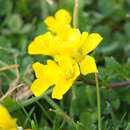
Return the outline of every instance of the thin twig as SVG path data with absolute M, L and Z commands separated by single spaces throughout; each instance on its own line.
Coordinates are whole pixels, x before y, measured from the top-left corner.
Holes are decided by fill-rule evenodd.
M 18 81 L 20 77 L 18 66 L 14 69 L 16 69 L 15 72 L 16 70 L 16 75 L 17 79 L 16 80 Z M 17 57 L 18 56 L 14 55 L 14 61 L 16 65 L 17 63 Z
M 19 69 L 18 71 L 18 67 L 19 66 L 15 67 L 15 71 L 16 79 L 11 82 L 10 84 L 10 88 L 13 88 L 15 85 L 16 87 L 19 82 L 20 78 Z M 17 64 L 17 58 L 15 54 L 13 55 L 14 57 L 14 63 Z
M 18 64 L 15 64 L 11 65 L 3 67 L 0 68 L 0 71 L 8 70 L 14 68 L 16 68 L 20 65 Z
M 128 81 L 116 82 L 108 84 L 108 85 L 105 86 L 108 88 L 116 88 L 128 86 L 130 85 L 130 80 Z M 82 81 L 86 84 L 94 86 L 97 84 L 93 81 L 91 80 L 86 80 L 86 79 L 82 77 L 81 76 L 80 81 Z M 99 83 L 99 86 L 102 86 L 101 80 Z
M 121 81 L 123 82 L 118 82 L 112 83 L 107 86 L 109 88 L 116 88 L 120 87 L 129 86 L 130 85 L 130 81 Z
M 56 110 L 50 108 L 49 110 L 58 114 L 62 116 L 70 122 L 74 123 L 75 124 L 76 124 L 73 118 L 70 117 L 70 116 L 63 112 Z
M 21 87 L 25 84 L 21 83 L 23 84 L 20 84 L 10 89 L 0 98 L 0 102 L 4 100 L 3 99 L 7 97 L 9 95 L 16 89 Z
M 0 50 L 3 50 L 10 53 L 14 53 L 13 49 L 9 48 L 6 48 L 2 46 L 0 46 Z
M 8 51 L 8 48 L 6 48 L 2 46 L 0 46 L 0 49 L 7 51 Z
M 73 18 L 73 27 L 76 28 L 77 27 L 78 19 L 78 0 L 74 0 L 74 5 Z

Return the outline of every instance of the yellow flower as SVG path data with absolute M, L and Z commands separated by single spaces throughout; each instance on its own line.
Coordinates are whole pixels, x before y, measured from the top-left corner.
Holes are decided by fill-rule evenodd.
M 77 63 L 75 63 L 75 61 L 71 58 L 66 56 L 60 55 L 61 56 L 56 56 L 55 59 L 58 63 L 60 68 L 61 74 L 59 76 L 59 80 L 57 80 L 56 85 L 53 90 L 52 94 L 52 98 L 61 99 L 62 99 L 64 94 L 69 90 L 73 83 L 80 74 L 80 71 Z
M 0 104 L 0 130 L 17 130 L 16 119 L 13 119 L 10 115 L 6 108 Z
M 35 72 L 37 78 L 33 83 L 31 87 L 32 92 L 36 95 L 34 96 L 39 96 L 44 93 L 47 89 L 53 85 L 55 85 L 53 89 L 52 96 L 52 98 L 61 99 L 62 99 L 63 95 L 67 92 L 72 85 L 74 81 L 79 75 L 80 73 L 79 68 L 77 64 L 74 64 L 74 62 L 70 57 L 62 56 L 56 56 L 55 58 L 57 62 L 57 63 L 51 60 L 48 60 L 47 64 L 45 65 L 38 63 L 38 62 L 33 64 L 33 68 Z
M 89 53 L 95 49 L 102 40 L 103 38 L 97 33 L 88 34 L 87 32 L 80 33 L 79 29 L 73 28 L 71 26 L 71 17 L 69 13 L 65 10 L 61 9 L 61 10 L 57 11 L 54 17 L 50 16 L 45 19 L 45 23 L 49 26 L 47 27 L 53 32 L 48 32 L 35 38 L 31 44 L 29 46 L 28 50 L 29 54 L 40 54 L 52 56 L 55 60 L 49 60 L 46 65 L 43 65 L 39 63 L 38 62 L 33 65 L 33 68 L 36 74 L 37 79 L 33 82 L 31 89 L 33 93 L 37 96 L 38 96 L 44 93 L 50 86 L 55 85 L 54 89 L 53 87 L 52 97 L 58 99 L 62 99 L 63 96 L 68 90 L 72 85 L 81 72 L 81 74 L 86 75 L 90 73 L 98 72 L 96 64 L 94 58 L 88 55 Z
M 45 55 L 54 56 L 59 54 L 63 54 L 63 52 L 65 56 L 67 52 L 68 53 L 71 53 L 78 48 L 80 44 L 78 43 L 80 43 L 81 35 L 79 30 L 77 29 L 72 29 L 64 35 L 64 39 L 62 36 L 62 39 L 59 35 L 55 35 L 50 32 L 48 32 L 42 35 L 36 37 L 30 44 L 28 48 L 28 53 L 31 54 L 41 54 Z
M 71 21 L 71 17 L 69 13 L 65 10 L 63 9 L 59 9 L 61 10 L 57 11 L 54 17 L 52 16 L 47 17 L 44 21 L 48 26 L 48 28 L 52 31 L 56 33 L 61 34 L 61 32 L 64 33 L 68 31 L 68 29 L 72 28 L 71 27 L 70 23 Z
M 65 43 L 67 44 L 63 43 L 60 48 L 61 49 L 60 54 L 62 55 L 66 55 L 71 57 L 75 59 L 78 64 L 79 64 L 80 68 L 82 74 L 85 75 L 89 73 L 91 73 L 98 72 L 94 58 L 90 56 L 88 56 L 88 52 L 89 53 L 95 49 L 98 45 L 101 42 L 102 38 L 99 34 L 95 33 L 90 34 L 90 36 L 87 32 L 83 32 L 81 36 L 80 35 L 80 40 L 77 40 L 77 44 L 75 40 L 75 44 L 76 43 L 73 47 L 73 44 Z M 74 36 L 69 36 L 72 37 Z
M 56 36 L 54 36 L 49 32 L 40 36 L 36 37 L 33 42 L 29 45 L 29 49 L 28 50 L 30 54 L 40 54 L 49 55 L 54 57 L 57 55 L 63 55 L 71 57 L 76 60 L 77 63 L 79 64 L 81 72 L 84 75 L 91 73 L 98 72 L 94 58 L 90 56 L 88 56 L 88 53 L 94 50 L 100 42 L 101 42 L 102 38 L 99 34 L 95 33 L 89 34 L 85 32 L 84 31 L 81 35 L 78 29 L 72 29 L 67 35 L 66 40 L 60 39 L 60 37 Z M 91 68 L 89 67 L 90 65 L 91 67 Z

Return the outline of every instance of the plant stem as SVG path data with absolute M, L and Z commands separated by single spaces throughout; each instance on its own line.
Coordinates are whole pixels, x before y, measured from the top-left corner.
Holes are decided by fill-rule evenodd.
M 101 106 L 100 93 L 99 85 L 98 78 L 97 74 L 95 72 L 95 80 L 96 84 L 97 98 L 97 105 L 98 119 L 98 130 L 101 130 L 101 125 L 102 127 L 101 122 Z
M 74 0 L 74 5 L 73 18 L 73 27 L 76 28 L 78 23 L 78 0 Z
M 109 83 L 104 87 L 109 88 L 114 88 L 127 87 L 130 85 L 130 80 L 125 80 L 127 81 L 115 82 L 109 84 Z M 86 80 L 86 78 L 85 78 L 82 76 L 81 76 L 78 81 L 78 83 L 82 84 L 83 83 L 87 84 L 91 86 L 95 86 L 97 84 L 92 80 Z M 100 79 L 99 86 L 103 86 L 102 82 Z

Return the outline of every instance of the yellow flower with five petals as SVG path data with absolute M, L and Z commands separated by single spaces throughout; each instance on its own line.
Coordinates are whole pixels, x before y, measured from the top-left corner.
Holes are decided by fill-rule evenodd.
M 44 93 L 47 89 L 53 85 L 54 85 L 54 87 L 52 93 L 52 98 L 61 99 L 63 98 L 63 96 L 69 89 L 72 85 L 73 83 L 79 75 L 80 73 L 78 65 L 74 63 L 73 59 L 69 58 L 71 57 L 62 56 L 58 56 L 58 55 L 55 57 L 56 61 L 57 62 L 50 60 L 49 59 L 46 65 L 40 64 L 42 63 L 37 62 L 33 64 L 33 68 L 35 72 L 37 78 L 33 83 L 31 87 L 32 92 L 36 95 L 34 96 L 39 96 Z
M 98 72 L 94 58 L 88 55 L 88 53 L 89 53 L 95 49 L 98 45 L 101 42 L 102 38 L 99 34 L 95 33 L 89 34 L 87 32 L 83 32 L 80 36 L 80 40 L 74 43 L 78 44 L 74 46 L 72 44 L 66 43 L 67 44 L 63 43 L 61 46 L 63 47 L 60 47 L 61 51 L 60 52 L 61 55 L 66 55 L 71 57 L 79 64 L 80 68 L 82 74 L 85 75 L 89 73 L 91 73 Z

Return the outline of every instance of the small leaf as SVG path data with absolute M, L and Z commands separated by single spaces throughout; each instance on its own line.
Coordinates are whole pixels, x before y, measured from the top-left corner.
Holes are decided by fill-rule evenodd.
M 12 7 L 13 5 L 11 0 L 0 0 L 0 15 L 6 15 L 10 13 L 12 9 Z
M 114 9 L 116 4 L 115 0 L 109 0 L 109 2 L 106 2 L 106 0 L 98 0 L 98 7 L 99 9 L 103 14 L 107 15 L 113 12 Z
M 7 19 L 9 20 L 7 24 L 9 28 L 12 32 L 19 32 L 23 25 L 23 22 L 21 16 L 18 14 L 14 14 L 12 15 Z
M 23 33 L 28 33 L 32 31 L 33 29 L 33 25 L 31 24 L 25 24 L 21 30 L 21 33 L 25 34 Z
M 130 122 L 129 122 L 125 130 L 130 130 Z

